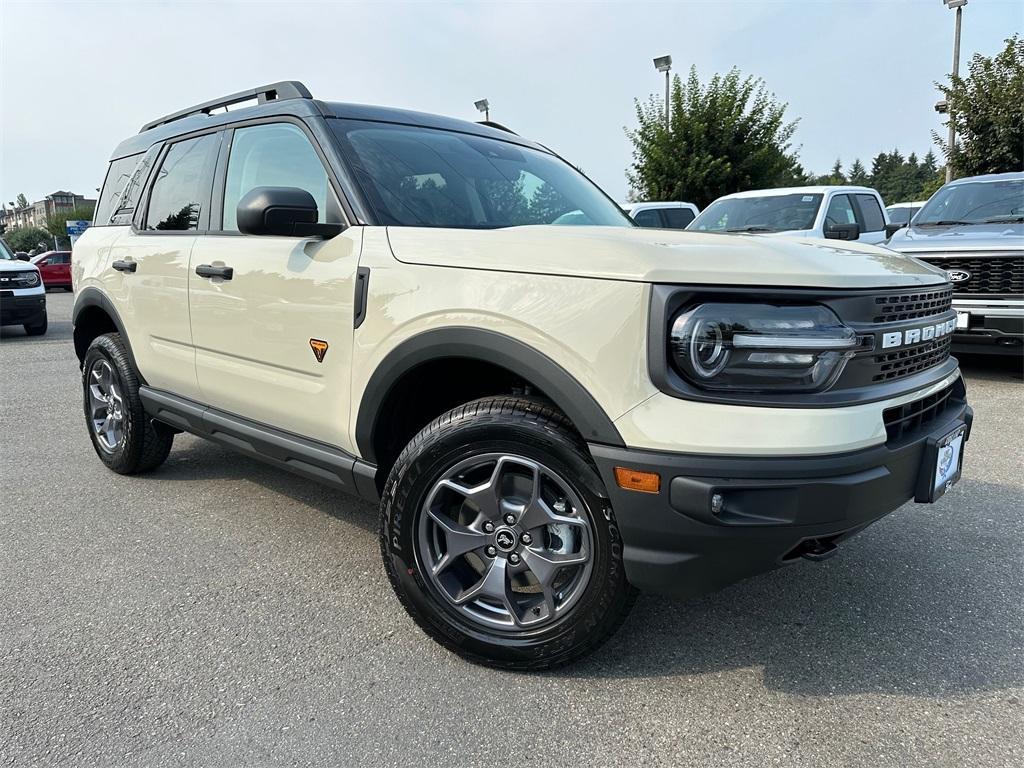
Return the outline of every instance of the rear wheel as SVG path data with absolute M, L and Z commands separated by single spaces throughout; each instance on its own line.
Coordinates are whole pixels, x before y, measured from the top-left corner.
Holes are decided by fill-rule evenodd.
M 173 441 L 173 433 L 171 429 L 148 418 L 144 411 L 138 392 L 139 382 L 119 334 L 112 333 L 99 336 L 90 345 L 83 361 L 83 394 L 86 423 L 93 446 L 101 461 L 110 469 L 121 474 L 133 474 L 152 470 L 164 462 L 168 455 Z
M 382 499 L 382 549 L 386 570 L 404 606 L 421 627 L 437 641 L 473 662 L 513 669 L 544 669 L 564 665 L 594 650 L 619 626 L 632 604 L 635 594 L 626 582 L 617 527 L 605 492 L 585 446 L 561 413 L 540 402 L 519 398 L 488 398 L 454 409 L 423 429 L 402 453 L 390 474 Z

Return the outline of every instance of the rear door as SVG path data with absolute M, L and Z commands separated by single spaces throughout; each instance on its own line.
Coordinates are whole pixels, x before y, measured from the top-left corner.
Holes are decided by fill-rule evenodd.
M 212 132 L 168 142 L 151 158 L 152 168 L 138 207 L 131 212 L 133 228 L 112 245 L 109 268 L 104 276 L 105 290 L 114 302 L 129 335 L 134 357 L 149 386 L 192 399 L 199 399 L 188 307 L 189 258 L 197 236 L 208 229 L 213 176 L 221 141 L 221 132 Z
M 200 238 L 193 250 L 189 275 L 189 297 L 198 383 L 205 404 L 270 426 L 339 447 L 347 448 L 351 349 L 353 336 L 355 278 L 363 228 L 354 226 L 326 241 L 317 238 L 242 235 L 236 225 L 237 202 L 255 186 L 297 187 L 310 192 L 317 203 L 320 222 L 344 223 L 334 183 L 319 147 L 304 126 L 293 121 L 263 122 L 233 129 L 225 143 L 225 153 L 217 173 L 215 231 Z M 231 268 L 230 277 L 197 275 L 200 267 Z

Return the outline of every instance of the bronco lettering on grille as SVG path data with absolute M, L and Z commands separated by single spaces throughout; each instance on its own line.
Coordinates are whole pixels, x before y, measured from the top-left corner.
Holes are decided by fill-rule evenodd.
M 943 337 L 954 332 L 956 325 L 955 318 L 945 322 L 902 331 L 884 332 L 882 340 L 882 348 L 886 349 L 899 346 L 914 344 Z

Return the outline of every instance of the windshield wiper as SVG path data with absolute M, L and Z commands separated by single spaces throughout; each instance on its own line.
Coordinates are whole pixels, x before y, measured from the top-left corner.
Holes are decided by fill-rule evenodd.
M 1024 215 L 1007 215 L 1005 216 L 1001 216 L 986 218 L 983 223 L 1024 223 Z
M 945 226 L 968 225 L 980 224 L 982 222 L 958 220 L 939 220 L 932 222 L 926 222 L 916 223 L 913 225 L 919 227 L 926 226 Z
M 731 233 L 740 232 L 768 232 L 775 231 L 773 228 L 756 225 L 744 226 L 746 227 L 729 228 L 724 231 Z

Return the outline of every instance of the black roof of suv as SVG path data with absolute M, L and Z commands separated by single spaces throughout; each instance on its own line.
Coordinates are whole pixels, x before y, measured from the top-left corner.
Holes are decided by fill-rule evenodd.
M 454 131 L 497 139 L 545 151 L 550 151 L 541 145 L 523 138 L 495 123 L 483 124 L 403 109 L 315 100 L 306 87 L 298 81 L 283 81 L 233 94 L 186 108 L 145 124 L 139 133 L 122 141 L 113 152 L 111 160 L 145 151 L 155 143 L 190 132 L 261 117 L 279 116 L 340 118 L 410 125 Z M 258 104 L 217 112 L 232 105 L 255 100 Z

